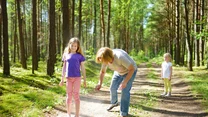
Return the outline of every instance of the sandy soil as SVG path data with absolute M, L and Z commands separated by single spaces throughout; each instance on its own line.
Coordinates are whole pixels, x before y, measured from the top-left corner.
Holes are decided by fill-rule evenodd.
M 199 117 L 208 117 L 208 113 L 204 111 L 201 105 L 201 103 L 200 96 L 196 95 L 193 95 L 190 90 L 190 87 L 180 78 L 179 77 L 179 72 L 175 71 L 173 72 L 172 85 L 172 96 L 170 97 L 161 97 L 159 94 L 163 92 L 163 86 L 162 81 L 157 82 L 153 82 L 146 77 L 148 73 L 150 70 L 155 72 L 155 73 L 159 75 L 160 71 L 160 67 L 157 67 L 159 66 L 153 64 L 153 68 L 146 68 L 146 64 L 141 64 L 138 69 L 138 72 L 132 88 L 131 94 L 133 94 L 132 99 L 132 100 L 141 98 L 139 97 L 141 96 L 133 95 L 139 90 L 141 92 L 147 90 L 155 90 L 158 94 L 156 107 L 146 107 L 142 105 L 141 104 L 142 111 L 138 113 L 140 114 L 135 116 L 131 115 L 129 117 L 164 117 Z M 119 117 L 119 107 L 114 108 L 112 112 L 105 111 L 109 105 L 110 101 L 109 96 L 110 98 L 110 96 L 108 87 L 104 87 L 99 91 L 94 91 L 93 93 L 86 95 L 81 95 L 81 102 L 80 117 Z M 58 105 L 50 112 L 45 114 L 46 117 L 66 117 L 66 110 L 65 105 Z M 73 115 L 75 111 L 76 110 L 72 109 L 72 117 L 74 117 L 74 115 Z M 73 107 L 74 109 L 74 105 L 73 103 Z

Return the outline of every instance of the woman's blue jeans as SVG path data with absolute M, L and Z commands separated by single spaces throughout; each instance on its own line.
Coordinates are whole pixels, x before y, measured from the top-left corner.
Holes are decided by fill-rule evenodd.
M 133 82 L 135 78 L 137 71 L 138 70 L 135 70 L 131 78 L 128 82 L 125 88 L 123 89 L 122 90 L 120 104 L 120 112 L 121 116 L 127 116 L 128 114 L 130 102 L 130 92 L 132 85 Z M 126 77 L 127 74 L 123 75 L 119 75 L 118 72 L 114 71 L 114 73 L 112 79 L 110 88 L 111 100 L 111 104 L 114 104 L 118 102 L 118 96 L 117 91 L 119 87 L 122 82 Z

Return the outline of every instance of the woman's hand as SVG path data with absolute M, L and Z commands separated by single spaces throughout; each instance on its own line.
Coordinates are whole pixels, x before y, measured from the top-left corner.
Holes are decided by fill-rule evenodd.
M 126 88 L 127 83 L 123 81 L 120 85 L 119 88 L 119 90 L 121 90 L 125 88 Z
M 101 85 L 99 84 L 97 84 L 95 88 L 95 90 L 100 90 L 101 89 Z

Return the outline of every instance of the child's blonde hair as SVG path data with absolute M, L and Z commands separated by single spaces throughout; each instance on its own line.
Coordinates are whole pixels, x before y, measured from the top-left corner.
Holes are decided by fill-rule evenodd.
M 170 62 L 171 60 L 172 62 L 171 54 L 170 53 L 166 53 L 162 56 L 164 57 L 168 57 Z
M 96 63 L 105 63 L 110 62 L 113 58 L 113 52 L 110 48 L 106 47 L 103 47 L 99 49 L 96 55 L 96 61 L 95 59 Z
M 76 52 L 82 55 L 83 55 L 82 50 L 81 48 L 79 39 L 76 37 L 72 38 L 71 38 L 68 43 L 67 47 L 65 48 L 64 53 L 71 53 L 70 45 L 74 43 L 77 43 L 77 47 L 78 45 Z

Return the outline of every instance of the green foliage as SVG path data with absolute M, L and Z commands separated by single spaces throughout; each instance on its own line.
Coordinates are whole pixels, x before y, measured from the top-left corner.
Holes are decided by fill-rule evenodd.
M 149 63 L 156 63 L 157 65 L 161 65 L 164 60 L 163 56 L 159 56 L 158 54 L 158 56 L 153 58 L 149 60 Z
M 130 56 L 135 60 L 137 64 L 139 64 L 143 62 L 147 62 L 149 58 L 146 56 L 145 55 L 144 51 L 140 50 L 142 51 L 136 52 L 136 50 L 134 49 L 130 52 Z
M 94 55 L 95 49 L 92 47 L 89 48 L 89 49 L 85 51 L 85 54 L 87 55 L 85 55 L 87 59 L 95 60 L 95 53 Z

